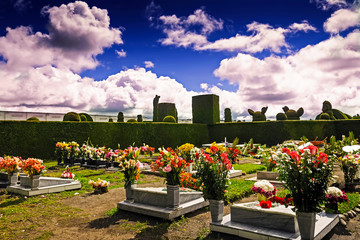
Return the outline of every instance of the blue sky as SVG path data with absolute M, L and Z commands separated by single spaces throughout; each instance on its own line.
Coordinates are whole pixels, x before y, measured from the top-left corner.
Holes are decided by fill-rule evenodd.
M 0 4 L 0 81 L 3 87 L 0 93 L 0 109 L 7 110 L 53 112 L 65 112 L 70 111 L 114 114 L 121 111 L 130 116 L 141 114 L 151 118 L 152 108 L 152 98 L 157 94 L 161 96 L 160 102 L 176 102 L 180 118 L 191 118 L 191 96 L 211 93 L 219 95 L 221 112 L 227 107 L 231 108 L 234 119 L 249 120 L 248 108 L 258 111 L 264 106 L 269 106 L 267 115 L 271 120 L 285 105 L 295 110 L 302 106 L 305 110 L 304 119 L 314 118 L 321 111 L 322 101 L 329 100 L 337 108 L 351 115 L 360 114 L 360 94 L 356 93 L 360 86 L 360 11 L 358 1 L 332 0 L 285 0 L 279 1 L 257 0 L 216 0 L 148 1 L 142 0 L 68 1 L 2 0 Z

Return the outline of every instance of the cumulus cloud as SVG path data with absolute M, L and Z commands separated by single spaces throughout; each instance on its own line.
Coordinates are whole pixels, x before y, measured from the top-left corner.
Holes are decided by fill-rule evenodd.
M 329 33 L 336 34 L 345 30 L 351 27 L 353 27 L 360 26 L 360 7 L 352 9 L 340 9 L 333 13 L 330 18 L 328 18 L 324 24 L 324 30 Z
M 153 62 L 149 61 L 145 61 L 144 64 L 145 64 L 145 68 L 154 68 L 154 66 L 155 66 Z
M 329 10 L 331 8 L 342 8 L 347 6 L 348 5 L 346 1 L 347 0 L 312 0 L 313 3 L 314 1 L 317 5 L 319 7 L 324 10 Z
M 120 51 L 116 50 L 115 51 L 119 58 L 120 57 L 126 57 L 127 55 L 127 54 L 122 48 Z
M 246 54 L 240 53 L 235 57 L 222 60 L 218 69 L 213 73 L 220 78 L 238 86 L 238 94 L 243 96 L 242 101 L 250 106 L 252 102 L 254 106 L 257 110 L 271 102 L 267 114 L 273 116 L 282 111 L 281 108 L 286 105 L 297 110 L 300 107 L 304 107 L 306 116 L 313 118 L 321 111 L 321 105 L 324 100 L 328 100 L 332 103 L 334 107 L 342 110 L 352 115 L 360 112 L 360 107 L 355 103 L 360 101 L 359 88 L 360 72 L 358 66 L 360 59 L 360 51 L 358 41 L 360 38 L 360 31 L 356 30 L 344 37 L 336 36 L 312 46 L 307 46 L 296 53 L 287 57 L 283 57 L 271 56 L 261 60 L 252 56 Z
M 283 28 L 281 27 L 275 28 L 268 24 L 264 24 L 255 22 L 246 25 L 247 31 L 251 33 L 251 35 L 245 35 L 237 34 L 236 36 L 224 39 L 219 39 L 212 42 L 208 41 L 208 36 L 214 31 L 223 29 L 223 20 L 218 20 L 208 14 L 203 9 L 199 9 L 187 17 L 178 17 L 175 15 L 164 15 L 159 17 L 162 23 L 161 27 L 167 38 L 160 39 L 161 45 L 172 45 L 186 48 L 191 47 L 198 51 L 208 50 L 223 51 L 240 51 L 250 53 L 257 53 L 267 49 L 276 53 L 280 53 L 282 48 L 288 49 L 289 47 L 285 40 L 286 34 L 302 31 L 306 32 L 311 31 L 316 31 L 316 28 L 312 26 L 306 21 L 299 23 L 294 23 L 287 28 Z

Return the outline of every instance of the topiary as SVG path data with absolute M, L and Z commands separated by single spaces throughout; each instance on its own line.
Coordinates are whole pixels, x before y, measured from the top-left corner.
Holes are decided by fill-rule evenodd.
M 137 122 L 143 122 L 143 120 L 142 115 L 137 115 Z
M 84 114 L 80 114 L 81 123 L 82 122 L 86 122 L 87 120 L 86 116 Z
M 351 118 L 354 119 L 360 119 L 360 115 L 358 114 L 356 115 L 355 115 Z
M 127 122 L 129 123 L 133 122 L 137 122 L 136 119 L 128 119 Z
M 285 106 L 282 108 L 286 115 L 288 120 L 300 120 L 300 118 L 304 113 L 304 109 L 301 107 L 296 111 L 292 109 L 290 109 L 286 106 Z
M 342 119 L 351 119 L 353 118 L 349 115 L 345 113 L 344 113 L 337 109 L 333 109 L 331 103 L 328 101 L 324 101 L 323 104 L 322 109 L 322 113 L 321 113 L 318 115 L 316 117 L 317 120 L 320 119 L 321 114 L 323 113 L 327 113 L 330 117 L 331 120 Z
M 80 116 L 78 116 L 80 115 L 74 112 L 70 112 L 66 114 L 65 114 L 63 118 L 63 121 L 73 121 L 80 122 L 81 120 Z
M 231 109 L 229 108 L 225 108 L 224 113 L 225 118 L 224 122 L 232 122 L 232 120 Z
M 173 116 L 176 120 L 176 121 L 178 120 L 177 115 L 177 110 L 175 104 L 176 103 L 160 103 L 156 106 L 158 106 L 158 110 L 157 108 L 158 114 L 158 121 L 162 121 L 165 117 L 169 115 Z
M 164 116 L 163 122 L 167 122 L 176 123 L 176 120 L 173 116 L 169 115 L 165 117 Z
M 252 115 L 253 119 L 253 121 L 266 121 L 266 117 L 265 114 L 268 108 L 269 107 L 263 107 L 261 110 L 261 111 L 254 112 L 253 110 L 249 109 L 248 110 L 249 114 Z
M 25 121 L 39 122 L 41 121 L 36 117 L 31 117 L 29 118 Z
M 117 122 L 124 122 L 124 116 L 122 112 L 120 112 L 118 113 Z
M 89 114 L 85 113 L 81 113 L 79 114 L 80 116 L 83 115 L 86 117 L 86 121 L 91 122 L 93 122 L 93 119 Z
M 330 115 L 327 113 L 321 113 L 319 119 L 326 120 L 330 120 Z
M 113 119 L 111 118 L 110 117 L 108 122 L 113 122 Z
M 276 120 L 287 120 L 287 117 L 285 113 L 278 113 L 276 116 Z

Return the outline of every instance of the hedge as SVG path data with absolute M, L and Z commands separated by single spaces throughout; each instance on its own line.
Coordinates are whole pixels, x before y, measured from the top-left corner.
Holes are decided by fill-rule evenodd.
M 220 122 L 219 100 L 219 96 L 217 95 L 211 94 L 207 94 L 205 95 L 201 95 L 193 96 L 192 99 L 192 109 L 193 123 L 211 124 L 215 124 L 219 122 Z
M 59 141 L 75 141 L 79 143 L 83 143 L 89 139 L 95 147 L 96 145 L 117 148 L 119 143 L 122 149 L 135 143 L 135 146 L 140 146 L 144 143 L 157 148 L 162 146 L 169 147 L 176 147 L 188 142 L 199 146 L 209 140 L 207 125 L 201 124 L 191 124 L 147 123 L 118 123 L 96 122 L 37 122 L 15 121 L 0 121 L 0 155 L 11 155 L 20 156 L 24 158 L 33 157 L 44 159 L 54 159 L 55 144 Z

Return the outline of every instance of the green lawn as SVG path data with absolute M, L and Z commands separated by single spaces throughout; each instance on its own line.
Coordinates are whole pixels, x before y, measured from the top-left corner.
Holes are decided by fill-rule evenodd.
M 262 171 L 266 170 L 266 168 L 265 166 L 260 164 L 255 164 L 247 163 L 245 164 L 233 164 L 234 169 L 237 170 L 242 170 L 244 173 L 249 174 L 256 173 L 258 171 Z

